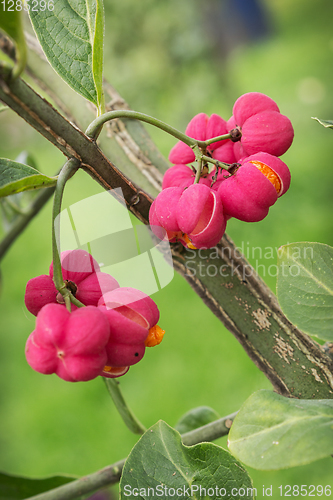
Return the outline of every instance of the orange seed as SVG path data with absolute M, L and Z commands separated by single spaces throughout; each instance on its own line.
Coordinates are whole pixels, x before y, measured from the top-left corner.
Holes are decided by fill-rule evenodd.
M 252 160 L 248 163 L 251 163 L 260 170 L 261 173 L 272 183 L 275 188 L 277 192 L 277 194 L 279 194 L 281 190 L 281 181 L 279 177 L 269 166 L 262 162 L 260 161 Z
M 158 325 L 156 325 L 150 329 L 145 344 L 146 347 L 152 347 L 157 345 L 161 343 L 162 340 L 165 333 L 165 331 L 161 329 Z
M 192 243 L 187 234 L 185 233 L 184 232 L 181 239 L 183 239 L 187 245 L 188 248 L 193 249 L 197 249 Z
M 109 372 L 115 375 L 124 371 L 126 367 L 117 367 L 105 366 L 103 370 L 103 371 L 108 372 Z

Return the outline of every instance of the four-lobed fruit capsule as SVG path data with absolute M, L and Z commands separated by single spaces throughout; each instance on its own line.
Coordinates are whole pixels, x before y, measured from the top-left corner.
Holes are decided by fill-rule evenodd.
M 226 223 L 220 198 L 216 192 L 205 185 L 200 183 L 191 185 L 185 189 L 178 187 L 169 187 L 163 190 L 156 198 L 151 207 L 149 216 L 151 228 L 156 235 L 162 239 L 166 236 L 172 242 L 179 241 L 185 246 L 191 248 L 200 248 L 216 245 L 221 238 L 225 231 Z
M 119 287 L 118 282 L 109 274 L 101 272 L 100 267 L 96 260 L 86 251 L 81 249 L 69 251 L 61 252 L 61 260 L 62 274 L 66 285 L 77 299 L 85 305 L 92 305 L 96 306 L 101 296 L 105 293 Z M 43 306 L 49 303 L 64 303 L 62 295 L 57 290 L 53 281 L 53 261 L 49 270 L 49 274 L 36 277 L 29 280 L 26 287 L 25 298 L 25 304 L 27 308 L 32 314 L 37 315 Z M 72 306 L 72 310 L 76 309 L 76 306 Z
M 267 153 L 257 153 L 242 160 L 239 167 L 236 172 L 225 180 L 220 186 L 218 191 L 225 213 L 229 217 L 233 217 L 246 222 L 257 222 L 263 219 L 267 216 L 269 209 L 277 200 L 281 196 L 287 191 L 290 185 L 290 172 L 287 166 L 281 159 Z

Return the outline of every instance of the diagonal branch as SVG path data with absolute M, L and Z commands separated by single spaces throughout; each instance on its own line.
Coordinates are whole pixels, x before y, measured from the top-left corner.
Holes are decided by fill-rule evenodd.
M 152 196 L 156 196 L 161 189 L 162 179 L 162 173 L 170 166 L 152 141 L 143 125 L 138 121 L 122 119 L 117 119 L 107 124 L 99 140 L 100 146 L 108 158 L 119 166 L 124 174 Z M 27 72 L 37 86 L 45 92 L 55 103 L 58 110 L 69 120 L 84 130 L 95 117 L 95 107 L 79 95 L 74 93 L 68 86 L 53 70 L 46 59 L 41 47 L 36 38 L 26 32 L 26 40 L 29 48 Z M 128 105 L 115 89 L 108 82 L 104 81 L 106 104 L 106 110 L 111 111 L 119 109 L 130 109 Z M 6 52 L 10 57 L 10 51 L 7 47 Z M 0 35 L 0 48 L 1 46 L 1 33 Z
M 43 189 L 33 200 L 25 210 L 25 212 L 19 215 L 9 230 L 0 243 L 0 260 L 2 259 L 9 249 L 12 244 L 15 240 L 22 232 L 26 228 L 30 222 L 38 213 L 42 209 L 46 203 L 52 196 L 56 187 L 52 187 Z
M 232 241 L 226 235 L 211 254 L 208 249 L 203 257 L 201 253 L 173 246 L 174 266 L 186 279 L 206 304 L 222 322 L 235 336 L 251 358 L 271 382 L 277 392 L 287 396 L 302 398 L 333 398 L 333 363 L 330 357 L 322 351 L 319 345 L 292 325 L 281 312 L 273 294 L 246 260 L 236 250 Z M 121 187 L 128 207 L 140 220 L 147 224 L 149 209 L 152 199 L 149 195 L 133 184 L 102 152 L 97 145 L 61 115 L 44 99 L 20 79 L 8 84 L 8 72 L 0 67 L 0 98 L 67 156 L 79 159 L 82 167 L 107 189 Z M 201 270 L 206 269 L 212 264 L 219 272 L 219 277 L 213 277 Z
M 244 257 L 237 250 L 228 236 L 224 235 L 220 243 L 212 249 L 200 252 L 200 256 L 192 250 L 174 249 L 174 267 L 181 273 L 204 302 L 237 339 L 249 356 L 270 381 L 277 392 L 285 396 L 308 399 L 329 399 L 333 397 L 333 364 L 331 358 L 322 350 L 320 345 L 295 327 L 284 315 L 279 307 L 275 296 Z M 212 268 L 216 276 L 212 278 Z

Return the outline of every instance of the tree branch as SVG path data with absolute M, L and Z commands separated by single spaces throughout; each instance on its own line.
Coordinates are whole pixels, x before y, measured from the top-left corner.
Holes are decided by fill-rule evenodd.
M 99 143 L 106 156 L 120 168 L 123 173 L 146 192 L 155 197 L 161 188 L 162 180 L 162 173 L 170 166 L 151 139 L 145 128 L 140 122 L 134 120 L 118 119 L 106 125 L 99 139 Z M 57 109 L 73 123 L 78 124 L 81 130 L 85 130 L 88 125 L 96 116 L 94 106 L 87 102 L 84 98 L 72 91 L 64 81 L 56 74 L 47 61 L 37 39 L 26 32 L 26 40 L 29 48 L 27 72 L 36 84 L 40 88 L 55 102 Z M 111 111 L 119 109 L 130 109 L 128 105 L 115 89 L 108 82 L 104 81 L 106 105 L 106 110 Z M 9 48 L 4 49 L 9 56 Z
M 226 234 L 221 241 L 216 247 L 201 252 L 201 257 L 194 251 L 175 246 L 173 254 L 175 268 L 181 273 L 204 302 L 241 344 L 249 356 L 270 381 L 277 392 L 286 396 L 307 399 L 331 399 L 333 395 L 333 360 L 322 350 L 320 345 L 298 329 L 283 315 L 275 296 L 244 257 L 237 251 L 233 242 Z M 206 271 L 211 265 L 219 276 L 211 277 Z
M 75 158 L 80 161 L 81 167 L 85 170 L 107 190 L 121 188 L 128 208 L 133 214 L 147 225 L 149 210 L 152 199 L 149 195 L 136 186 L 112 163 L 106 158 L 95 142 L 91 140 L 55 110 L 50 103 L 40 96 L 29 86 L 19 78 L 14 81 L 9 81 L 9 69 L 0 66 L 0 99 L 52 143 L 69 158 Z
M 320 349 L 319 345 L 292 325 L 282 313 L 273 294 L 246 260 L 236 250 L 232 241 L 225 236 L 213 255 L 206 252 L 206 257 L 201 258 L 198 251 L 180 249 L 178 245 L 173 245 L 174 266 L 187 280 L 211 310 L 236 337 L 250 357 L 269 379 L 277 392 L 287 396 L 302 398 L 332 398 L 333 392 L 332 359 Z M 59 148 L 66 156 L 78 158 L 83 168 L 107 189 L 121 187 L 128 207 L 140 220 L 147 224 L 149 209 L 152 198 L 133 184 L 117 167 L 106 158 L 97 145 L 56 111 L 46 100 L 42 98 L 20 79 L 7 83 L 8 75 L 4 68 L 0 73 L 0 98 L 44 136 Z M 224 271 L 218 279 L 201 272 L 210 264 Z M 189 266 L 191 262 L 192 272 Z
M 123 459 L 112 465 L 108 466 L 101 470 L 56 488 L 29 498 L 28 500 L 72 500 L 79 497 L 84 494 L 91 493 L 103 487 L 117 483 L 120 479 L 126 459 Z M 183 434 L 182 437 L 183 444 L 190 446 L 203 442 L 208 442 L 213 441 L 228 434 L 233 421 L 237 412 L 205 425 L 192 431 Z
M 121 476 L 123 467 L 125 463 L 125 458 L 92 474 L 84 476 L 79 479 L 40 494 L 31 497 L 25 500 L 69 500 L 76 499 L 88 493 L 92 493 L 106 486 L 109 486 L 118 482 Z

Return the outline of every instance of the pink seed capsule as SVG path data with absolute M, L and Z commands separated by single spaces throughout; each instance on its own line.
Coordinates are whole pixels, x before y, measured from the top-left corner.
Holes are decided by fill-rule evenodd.
M 226 215 L 248 222 L 256 222 L 261 220 L 268 215 L 269 207 L 273 205 L 279 197 L 286 192 L 290 184 L 290 173 L 286 164 L 278 158 L 267 153 L 259 153 L 244 159 L 238 170 L 221 184 L 218 190 L 224 209 Z
M 195 249 L 204 247 L 209 248 L 215 245 L 221 238 L 225 231 L 226 221 L 224 217 L 222 204 L 219 196 L 216 196 L 216 192 L 208 186 L 198 183 L 190 186 L 184 190 L 180 188 L 172 187 L 167 188 L 160 193 L 155 200 L 150 210 L 150 223 L 153 231 L 158 237 L 162 237 L 160 227 L 164 228 L 170 241 L 179 241 L 186 247 Z
M 196 184 L 185 190 L 179 202 L 177 209 L 177 218 L 180 229 L 187 235 L 194 247 L 199 248 L 209 248 L 217 244 L 223 236 L 226 226 L 226 222 L 224 217 L 222 204 L 219 196 L 217 196 L 216 192 L 204 185 Z
M 281 114 L 277 104 L 269 97 L 263 94 L 256 92 L 250 92 L 239 97 L 235 103 L 233 109 L 233 115 L 227 123 L 228 130 L 238 127 L 241 131 L 241 137 L 240 141 L 235 143 L 234 148 L 234 153 L 237 161 L 247 156 L 261 152 L 266 152 L 276 156 L 280 156 L 288 150 L 292 143 L 294 135 L 294 131 L 290 119 Z
M 62 273 L 67 287 L 76 298 L 85 305 L 90 305 L 97 306 L 98 301 L 102 294 L 119 287 L 118 283 L 113 277 L 106 273 L 102 273 L 96 260 L 87 252 L 81 249 L 70 251 L 66 251 L 61 253 Z M 29 280 L 26 287 L 25 298 L 25 302 L 27 309 L 36 316 L 43 306 L 49 303 L 55 303 L 64 304 L 63 296 L 56 289 L 53 280 L 53 263 L 51 263 L 49 275 L 42 275 Z M 72 304 L 72 310 L 77 309 Z
M 217 137 L 228 133 L 227 128 L 226 121 L 217 114 L 213 114 L 209 117 L 203 113 L 199 113 L 190 121 L 185 131 L 186 135 L 197 140 L 203 141 Z M 169 156 L 170 162 L 174 164 L 188 164 L 195 161 L 195 155 L 191 147 L 180 141 L 171 149 Z M 222 140 L 209 145 L 207 149 L 211 152 L 224 144 L 227 140 Z
M 138 290 L 127 287 L 123 287 L 106 294 L 99 300 L 99 309 L 105 314 L 110 326 L 110 336 L 109 341 L 106 347 L 107 353 L 107 367 L 124 367 L 133 365 L 137 363 L 143 358 L 146 346 L 150 346 L 157 345 L 162 339 L 157 322 L 159 318 L 159 311 L 154 301 L 144 293 Z M 110 370 L 106 370 L 110 375 Z M 149 336 L 149 340 L 146 344 L 146 342 Z
M 183 189 L 187 188 L 195 182 L 196 171 L 186 165 L 179 164 L 169 168 L 165 173 L 163 178 L 162 187 L 163 190 L 169 187 L 179 187 Z M 204 185 L 210 186 L 210 179 L 208 173 L 200 178 L 199 183 Z
M 262 93 L 258 92 L 251 92 L 244 94 L 237 99 L 233 107 L 233 113 L 234 121 L 227 122 L 230 127 L 234 129 L 236 125 L 242 127 L 247 119 L 256 114 L 265 111 L 271 111 L 280 112 L 280 111 L 275 101 L 268 96 Z
M 100 375 L 107 361 L 107 353 L 106 348 L 110 335 L 109 324 L 102 312 L 96 307 L 90 306 L 78 309 L 70 314 L 65 307 L 58 304 L 47 304 L 40 311 L 37 316 L 35 329 L 29 337 L 26 344 L 26 358 L 28 363 L 35 371 L 45 374 L 50 374 L 54 373 L 64 380 L 73 382 L 90 380 Z
M 178 203 L 184 191 L 183 188 L 175 187 L 171 187 L 163 190 L 158 195 L 154 202 L 155 203 L 154 208 L 155 212 L 154 217 L 156 218 L 156 222 L 164 228 L 165 230 L 173 232 L 177 232 L 180 230 L 179 225 L 177 219 L 177 209 Z
M 277 156 L 281 156 L 288 150 L 292 143 L 294 135 L 294 131 L 290 119 L 276 111 L 264 111 L 250 117 L 242 126 L 242 133 L 241 144 L 246 154 L 251 155 L 260 152 L 265 152 Z
M 216 159 L 220 161 L 228 164 L 232 164 L 236 162 L 237 160 L 234 149 L 235 146 L 239 144 L 239 142 L 235 143 L 231 142 L 232 141 L 227 141 L 227 142 L 215 150 L 212 155 L 214 159 Z

